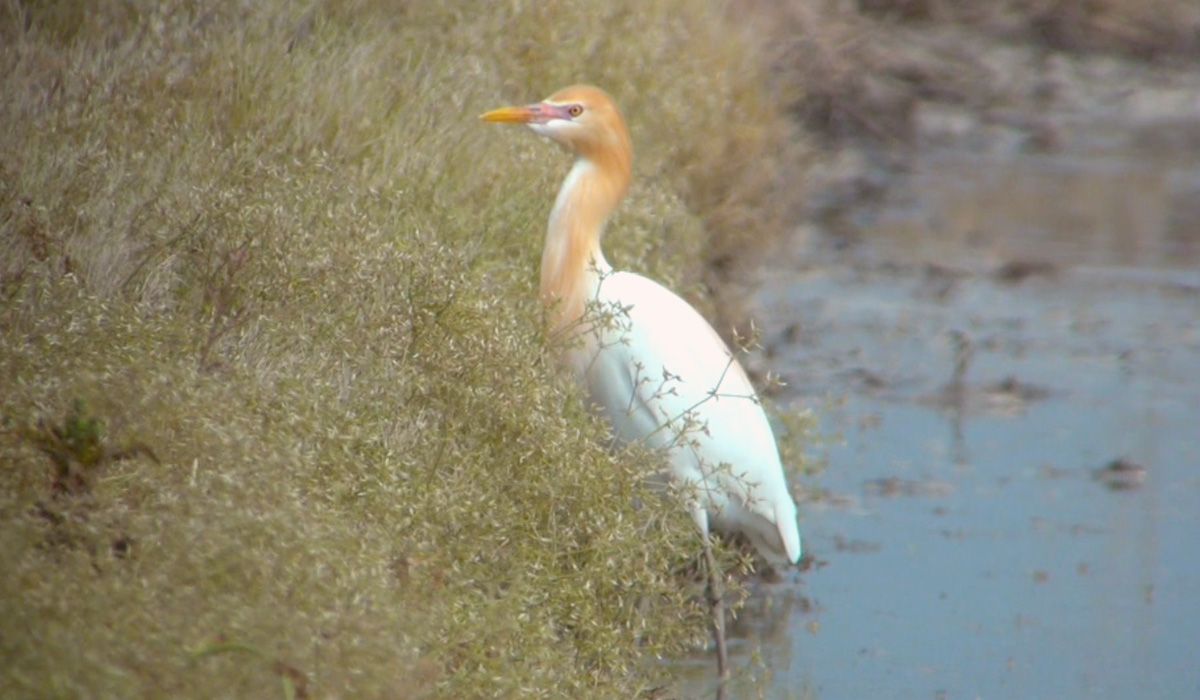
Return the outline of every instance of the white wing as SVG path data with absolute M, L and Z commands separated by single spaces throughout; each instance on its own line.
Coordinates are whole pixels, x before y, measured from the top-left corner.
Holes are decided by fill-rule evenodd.
M 660 285 L 636 274 L 619 272 L 604 275 L 590 313 L 606 318 L 585 335 L 583 345 L 570 351 L 569 358 L 592 398 L 612 422 L 615 437 L 624 442 L 645 441 L 649 446 L 670 450 L 672 479 L 687 490 L 696 524 L 707 534 L 709 524 L 720 530 L 744 532 L 766 558 L 775 563 L 796 562 L 802 553 L 795 506 L 784 479 L 774 435 L 745 372 L 707 321 L 682 299 Z

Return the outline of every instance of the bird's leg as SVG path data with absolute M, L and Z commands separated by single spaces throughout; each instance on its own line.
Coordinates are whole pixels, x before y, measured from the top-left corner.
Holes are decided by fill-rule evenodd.
M 717 650 L 718 673 L 719 677 L 716 696 L 717 700 L 725 700 L 726 685 L 729 675 L 727 649 L 725 633 L 725 621 L 723 600 L 724 592 L 721 578 L 721 573 L 718 567 L 712 549 L 710 534 L 704 531 L 703 536 L 704 553 L 709 576 L 708 591 Z

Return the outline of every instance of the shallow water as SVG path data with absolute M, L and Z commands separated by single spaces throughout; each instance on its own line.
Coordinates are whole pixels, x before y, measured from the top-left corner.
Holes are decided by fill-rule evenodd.
M 1183 158 L 1177 145 L 1146 149 L 1144 140 L 1106 128 L 1075 133 L 1074 146 L 1056 155 L 964 148 L 930 149 L 880 204 L 856 212 L 866 242 L 840 250 L 811 235 L 798 243 L 792 261 L 771 269 L 760 295 L 770 365 L 790 386 L 775 402 L 816 408 L 824 431 L 844 440 L 828 449 L 829 468 L 802 485 L 822 492 L 801 503 L 804 540 L 817 565 L 758 591 L 735 626 L 734 665 L 755 670 L 758 680 L 735 683 L 732 697 L 801 698 L 1200 698 L 1200 253 L 1200 145 Z M 683 662 L 684 695 L 711 696 L 711 658 Z

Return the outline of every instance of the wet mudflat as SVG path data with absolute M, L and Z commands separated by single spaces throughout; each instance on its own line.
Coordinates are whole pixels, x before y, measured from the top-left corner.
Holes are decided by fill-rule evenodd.
M 1200 374 L 1200 182 L 1198 160 L 1180 157 L 1181 147 L 1147 148 L 1134 132 L 1106 128 L 1074 132 L 1084 148 L 1053 155 L 933 148 L 871 209 L 857 212 L 870 236 L 847 244 L 817 230 L 801 232 L 767 275 L 760 296 L 768 363 L 789 385 L 776 403 L 814 407 L 821 415 L 823 433 L 841 438 L 826 448 L 829 467 L 805 485 L 801 528 L 815 565 L 779 584 L 761 586 L 735 625 L 737 664 L 757 670 L 757 681 L 737 683 L 732 697 L 803 698 L 1200 698 Z M 707 659 L 684 666 L 685 694 L 707 695 L 712 669 Z

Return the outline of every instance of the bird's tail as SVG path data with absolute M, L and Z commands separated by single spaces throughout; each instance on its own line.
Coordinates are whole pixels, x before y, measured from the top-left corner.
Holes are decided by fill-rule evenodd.
M 788 562 L 793 564 L 798 562 L 802 555 L 802 548 L 801 537 L 798 525 L 796 510 L 789 497 L 788 502 L 777 505 L 776 514 L 778 532 L 784 548 Z

